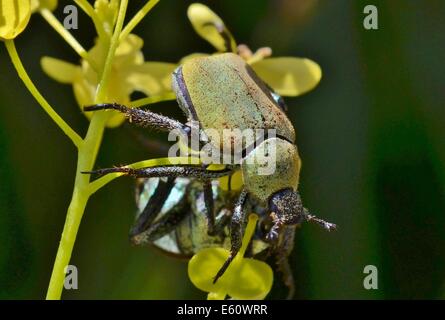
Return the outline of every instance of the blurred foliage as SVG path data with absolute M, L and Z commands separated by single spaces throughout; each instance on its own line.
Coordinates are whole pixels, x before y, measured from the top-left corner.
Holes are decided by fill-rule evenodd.
M 363 28 L 363 8 L 369 1 L 259 0 L 203 1 L 223 18 L 240 43 L 247 43 L 252 47 L 271 46 L 276 56 L 307 56 L 321 64 L 324 79 L 316 90 L 302 97 L 287 100 L 290 107 L 290 117 L 296 127 L 298 144 L 303 163 L 301 190 L 306 206 L 319 215 L 341 226 L 335 234 L 329 234 L 311 225 L 306 225 L 298 232 L 291 262 L 296 276 L 297 298 L 364 298 L 445 298 L 445 157 L 444 102 L 445 2 L 438 0 L 424 1 L 414 0 L 372 1 L 379 8 L 379 30 L 368 31 Z M 41 110 L 17 78 L 2 45 L 0 54 L 0 299 L 44 298 L 69 200 L 74 176 L 75 156 L 73 147 Z M 193 287 L 187 276 L 187 265 L 150 249 L 130 246 L 127 236 L 135 209 L 133 179 L 119 179 L 102 190 L 91 199 L 81 226 L 72 260 L 79 270 L 79 290 L 65 291 L 64 299 L 129 299 L 204 298 L 206 294 Z M 75 104 L 70 87 L 56 83 L 44 75 L 38 63 L 42 55 L 58 56 L 77 64 L 78 58 L 37 15 L 32 18 L 31 25 L 18 39 L 17 46 L 34 81 L 58 112 L 77 130 L 84 133 L 87 123 Z M 211 48 L 195 34 L 186 17 L 187 1 L 163 0 L 135 31 L 145 40 L 144 52 L 146 59 L 176 62 L 188 52 L 211 52 Z M 141 145 L 134 133 L 146 135 L 151 139 L 164 140 L 165 135 L 126 126 L 107 131 L 98 161 L 99 168 L 129 163 L 161 155 Z M 72 32 L 86 48 L 91 47 L 93 27 L 85 16 L 79 12 L 79 29 Z M 379 290 L 363 290 L 363 267 L 369 264 L 377 265 L 379 272 Z M 152 110 L 183 119 L 183 115 L 173 101 L 152 106 Z M 284 297 L 284 290 L 277 285 L 272 297 Z M 62 20 L 64 0 L 54 12 Z M 137 10 L 138 2 L 132 2 L 129 15 Z

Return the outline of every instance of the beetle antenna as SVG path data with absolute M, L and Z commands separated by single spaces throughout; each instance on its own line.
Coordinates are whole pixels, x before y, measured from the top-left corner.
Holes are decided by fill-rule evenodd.
M 328 222 L 309 213 L 309 212 L 305 207 L 304 210 L 304 214 L 306 218 L 306 221 L 311 222 L 313 222 L 319 225 L 323 228 L 328 231 L 336 230 L 337 229 L 337 225 L 333 223 Z

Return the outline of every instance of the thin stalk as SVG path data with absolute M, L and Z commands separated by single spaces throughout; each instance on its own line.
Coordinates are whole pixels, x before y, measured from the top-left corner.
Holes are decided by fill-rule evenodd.
M 101 73 L 100 77 L 100 81 L 97 90 L 95 100 L 95 104 L 106 99 L 110 71 L 111 72 L 113 60 L 115 53 L 120 41 L 120 35 L 122 31 L 123 25 L 128 4 L 128 0 L 122 0 L 120 4 L 117 21 L 113 35 L 111 39 L 110 46 L 108 52 L 103 69 L 102 75 Z
M 72 35 L 60 22 L 53 14 L 50 10 L 46 9 L 41 9 L 40 12 L 41 15 L 54 30 L 71 46 L 78 55 L 84 59 L 88 60 L 88 55 L 86 51 L 82 46 Z
M 150 0 L 140 9 L 125 27 L 120 35 L 120 40 L 122 40 L 131 33 L 131 32 L 135 27 L 150 11 L 159 1 L 160 0 Z
M 88 53 L 81 45 L 71 34 L 60 22 L 53 14 L 50 10 L 46 9 L 40 9 L 40 13 L 47 22 L 72 48 L 80 57 L 87 61 L 90 65 L 96 72 L 99 68 L 95 62 L 90 59 Z
M 46 100 L 37 89 L 27 73 L 16 50 L 15 44 L 13 40 L 8 40 L 4 42 L 8 52 L 8 53 L 13 64 L 20 78 L 23 82 L 28 90 L 44 110 L 56 124 L 70 139 L 77 148 L 83 143 L 82 138 L 64 121 Z
M 66 219 L 58 249 L 47 293 L 46 299 L 51 300 L 56 300 L 60 299 L 64 285 L 65 275 L 65 268 L 69 263 L 79 227 L 85 208 L 90 196 L 88 190 L 89 180 L 89 176 L 80 173 L 86 168 L 91 169 L 94 164 L 103 134 L 107 117 L 103 114 L 94 114 L 91 120 L 85 141 L 78 151 L 78 157 L 74 187 L 72 198 L 67 213 Z
M 99 37 L 103 38 L 107 38 L 109 36 L 108 35 L 105 31 L 101 22 L 96 12 L 91 4 L 86 0 L 74 0 L 74 1 L 92 20 Z
M 92 117 L 85 140 L 78 151 L 78 158 L 74 188 L 72 198 L 68 209 L 67 216 L 62 234 L 51 277 L 46 298 L 51 300 L 60 299 L 64 285 L 65 273 L 65 268 L 69 263 L 82 217 L 87 203 L 91 194 L 89 187 L 90 181 L 89 175 L 82 174 L 81 171 L 89 171 L 93 168 L 99 149 L 101 143 L 106 122 L 108 118 L 108 114 L 101 112 L 97 112 Z M 116 49 L 119 43 L 119 35 L 122 29 L 128 4 L 128 0 L 121 0 L 115 29 L 112 37 L 104 66 L 96 94 L 95 101 L 99 102 L 107 96 L 108 79 Z

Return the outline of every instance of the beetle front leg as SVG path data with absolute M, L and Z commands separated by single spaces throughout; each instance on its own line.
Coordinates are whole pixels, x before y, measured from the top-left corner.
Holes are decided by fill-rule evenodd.
M 136 108 L 130 108 L 120 104 L 114 103 L 103 103 L 105 104 L 100 104 L 89 106 L 84 107 L 84 111 L 88 112 L 92 111 L 107 110 L 115 110 L 120 112 L 124 114 L 129 121 L 129 122 L 137 125 L 143 127 L 149 127 L 160 130 L 165 131 L 180 130 L 185 133 L 188 129 L 187 126 L 178 121 L 162 115 L 152 112 L 148 110 L 144 110 Z
M 282 231 L 282 236 L 280 241 L 274 249 L 274 253 L 276 260 L 276 264 L 278 269 L 282 275 L 283 282 L 288 289 L 288 294 L 286 299 L 292 299 L 295 293 L 295 286 L 293 274 L 288 260 L 289 256 L 292 251 L 294 246 L 295 230 L 295 226 L 285 226 Z
M 288 288 L 288 294 L 285 300 L 289 300 L 293 298 L 295 294 L 295 284 L 293 274 L 288 260 L 288 256 L 285 254 L 278 254 L 276 263 L 279 270 L 281 272 L 284 285 Z
M 94 174 L 103 175 L 111 173 L 122 173 L 138 178 L 167 177 L 186 177 L 195 178 L 202 181 L 206 180 L 219 178 L 228 175 L 232 172 L 232 169 L 226 168 L 219 170 L 208 170 L 202 166 L 180 165 L 173 165 L 169 166 L 164 166 L 148 167 L 139 169 L 135 169 L 127 167 L 120 167 L 100 169 L 92 171 L 81 172 L 87 174 Z
M 145 229 L 141 229 L 139 233 L 136 233 L 136 229 L 133 228 L 130 232 L 130 238 L 133 244 L 138 245 L 148 243 L 152 243 L 173 231 L 183 220 L 189 213 L 187 209 L 186 205 L 183 200 L 181 206 L 172 208 L 157 220 L 147 225 Z
M 218 279 L 222 276 L 238 253 L 242 245 L 243 229 L 244 224 L 246 216 L 246 212 L 244 208 L 247 198 L 248 194 L 246 190 L 243 190 L 240 195 L 234 210 L 232 218 L 230 227 L 231 245 L 230 255 L 223 265 L 217 273 L 212 283 L 216 283 Z

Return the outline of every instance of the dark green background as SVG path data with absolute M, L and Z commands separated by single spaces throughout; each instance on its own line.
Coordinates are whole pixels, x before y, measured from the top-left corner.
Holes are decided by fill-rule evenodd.
M 445 110 L 444 106 L 445 2 L 412 0 L 362 1 L 348 0 L 281 0 L 269 1 L 247 0 L 204 1 L 222 17 L 240 43 L 247 43 L 253 48 L 268 46 L 273 47 L 275 56 L 291 55 L 308 57 L 318 62 L 323 70 L 323 79 L 317 89 L 302 97 L 286 100 L 290 106 L 290 117 L 296 127 L 298 144 L 303 163 L 301 190 L 306 206 L 319 215 L 336 222 L 340 227 L 337 233 L 329 234 L 312 225 L 306 225 L 297 234 L 294 253 L 291 259 L 296 278 L 297 298 L 312 299 L 345 299 L 445 298 Z M 33 99 L 17 77 L 4 48 L 0 44 L 0 299 L 44 298 L 72 190 L 76 160 L 75 149 Z M 193 287 L 186 274 L 186 264 L 161 255 L 151 249 L 129 246 L 127 236 L 135 208 L 132 179 L 120 179 L 112 183 L 92 197 L 81 225 L 72 259 L 79 271 L 79 290 L 65 291 L 63 297 L 67 299 L 130 299 L 205 298 L 205 294 Z M 49 55 L 77 63 L 79 58 L 36 14 L 27 29 L 17 40 L 17 46 L 27 69 L 40 90 L 61 115 L 80 133 L 85 134 L 87 123 L 74 101 L 71 87 L 58 84 L 44 75 L 39 65 L 40 56 Z M 212 48 L 195 34 L 186 17 L 187 1 L 162 0 L 134 32 L 145 39 L 144 53 L 147 60 L 176 61 L 190 52 L 211 52 Z M 97 165 L 103 167 L 134 162 L 156 156 L 134 139 L 131 128 L 127 125 L 106 132 Z M 363 9 L 366 4 L 376 4 L 379 10 L 379 30 L 367 31 L 363 28 Z M 79 30 L 72 32 L 87 49 L 92 45 L 93 28 L 89 20 L 80 12 Z M 379 290 L 363 289 L 363 267 L 369 264 L 377 266 L 379 273 Z M 172 102 L 152 106 L 153 110 L 182 119 L 178 106 Z M 64 6 L 70 1 L 61 1 L 55 13 L 61 19 Z M 141 131 L 153 140 L 166 137 L 149 131 Z M 139 1 L 131 1 L 130 14 L 140 6 Z

